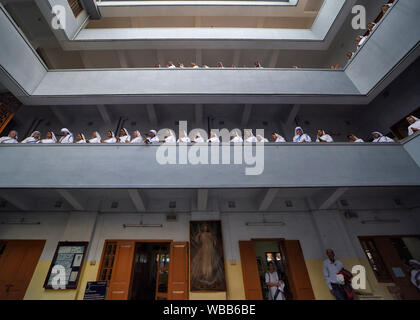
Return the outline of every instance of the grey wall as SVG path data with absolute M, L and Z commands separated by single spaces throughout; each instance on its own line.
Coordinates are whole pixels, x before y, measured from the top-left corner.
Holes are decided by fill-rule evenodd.
M 16 26 L 2 5 L 0 5 L 0 37 L 2 45 L 0 52 L 0 79 L 7 88 L 12 91 L 15 96 L 20 96 L 27 94 L 31 94 L 36 87 L 45 75 L 47 71 L 42 62 L 40 61 L 27 40 L 18 30 Z
M 57 187 L 108 188 L 176 188 L 271 187 L 353 186 L 393 186 L 420 185 L 420 168 L 400 144 L 282 144 L 259 146 L 257 152 L 257 164 L 239 152 L 239 157 L 233 158 L 234 146 L 215 147 L 219 154 L 216 164 L 194 164 L 190 154 L 204 153 L 206 149 L 197 150 L 198 146 L 167 146 L 170 152 L 178 152 L 177 164 L 158 164 L 158 153 L 164 151 L 157 145 L 102 145 L 0 145 L 0 153 L 1 161 L 9 165 L 0 167 L 0 188 L 30 187 L 39 188 Z M 255 170 L 261 175 L 246 175 L 247 170 L 256 166 L 261 170 Z M 189 152 L 187 164 L 182 164 L 179 155 Z M 221 155 L 231 156 L 227 164 L 222 164 Z M 214 155 L 216 150 L 209 150 L 209 155 Z M 203 156 L 209 163 L 211 158 Z
M 406 0 L 399 0 L 387 13 L 369 37 L 357 54 L 351 61 L 345 71 L 354 84 L 362 94 L 368 94 L 378 83 L 384 77 L 419 43 L 420 35 L 418 31 L 420 28 L 420 21 L 418 18 L 420 14 L 420 4 L 418 1 Z

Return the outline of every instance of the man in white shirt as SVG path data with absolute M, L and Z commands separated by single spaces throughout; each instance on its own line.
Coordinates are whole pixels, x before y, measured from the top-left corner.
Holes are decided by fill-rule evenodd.
M 338 300 L 349 300 L 346 293 L 339 283 L 337 279 L 337 274 L 345 267 L 341 261 L 335 259 L 335 255 L 333 249 L 327 249 L 326 252 L 328 259 L 324 260 L 323 265 L 323 271 L 326 282 L 329 289 L 332 295 Z

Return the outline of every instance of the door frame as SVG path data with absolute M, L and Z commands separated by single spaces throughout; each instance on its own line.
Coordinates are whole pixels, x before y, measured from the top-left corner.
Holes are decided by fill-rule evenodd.
M 105 254 L 106 246 L 107 242 L 129 241 L 134 241 L 134 244 L 141 243 L 154 243 L 152 242 L 159 243 L 169 243 L 169 244 L 173 242 L 173 240 L 151 240 L 147 239 L 147 240 L 127 239 L 106 239 L 105 238 L 104 243 L 102 250 L 101 257 L 99 263 L 98 273 L 97 274 L 96 281 L 104 281 L 100 279 L 103 261 Z M 134 256 L 133 258 L 133 264 L 134 262 Z
M 5 242 L 6 244 L 6 250 L 7 248 L 7 243 L 10 242 L 32 243 L 37 243 L 41 245 L 43 245 L 42 246 L 39 257 L 38 258 L 35 265 L 27 284 L 26 283 L 25 293 L 23 297 L 25 296 L 36 269 L 38 265 L 43 252 L 45 249 L 45 245 L 47 241 L 46 239 L 0 239 L 0 242 Z
M 107 242 L 116 242 L 118 245 L 118 242 L 123 241 L 133 241 L 134 243 L 134 251 L 136 246 L 139 243 L 168 243 L 170 247 L 173 241 L 174 242 L 173 240 L 169 240 L 157 239 L 159 240 L 147 239 L 142 240 L 134 239 L 105 239 L 103 243 L 102 253 L 96 278 L 96 281 L 105 281 L 107 282 L 107 286 L 109 289 L 109 281 L 107 280 L 102 280 L 100 279 L 102 268 L 103 262 L 104 262 L 106 246 Z M 133 254 L 133 259 L 131 262 L 131 273 L 129 283 L 130 281 L 129 291 L 129 295 L 127 300 L 130 300 L 131 292 L 131 287 L 133 278 L 133 274 L 132 272 L 134 265 L 134 256 Z M 172 260 L 170 256 L 170 264 Z
M 279 246 L 281 246 L 283 247 L 283 251 L 286 260 L 285 267 L 288 277 L 290 276 L 290 268 L 288 262 L 286 250 L 284 248 L 284 241 L 287 239 L 283 238 L 251 238 L 250 241 L 251 241 L 255 244 L 255 242 L 277 242 Z M 292 293 L 293 296 L 295 296 L 295 293 L 292 285 L 290 288 L 288 288 Z M 289 278 L 288 281 L 289 285 L 291 282 L 291 281 Z M 255 245 L 254 247 L 255 250 Z M 257 258 L 256 256 L 255 259 Z

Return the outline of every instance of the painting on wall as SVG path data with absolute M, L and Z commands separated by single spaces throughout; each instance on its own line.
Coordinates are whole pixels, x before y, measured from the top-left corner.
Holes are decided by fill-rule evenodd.
M 221 221 L 190 221 L 190 291 L 226 291 L 226 287 L 224 261 L 223 245 L 221 225 Z

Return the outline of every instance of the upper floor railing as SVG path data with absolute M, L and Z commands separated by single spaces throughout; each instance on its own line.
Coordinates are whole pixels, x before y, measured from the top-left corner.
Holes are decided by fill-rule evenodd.
M 91 145 L 87 144 L 51 145 L 0 145 L 0 158 L 2 162 L 0 169 L 0 188 L 235 188 L 266 187 L 314 187 L 367 186 L 420 186 L 420 156 L 419 151 L 420 135 L 416 134 L 400 143 L 386 143 L 376 144 L 364 143 L 296 144 L 290 143 L 264 144 L 174 145 L 166 144 L 158 145 L 103 144 Z

